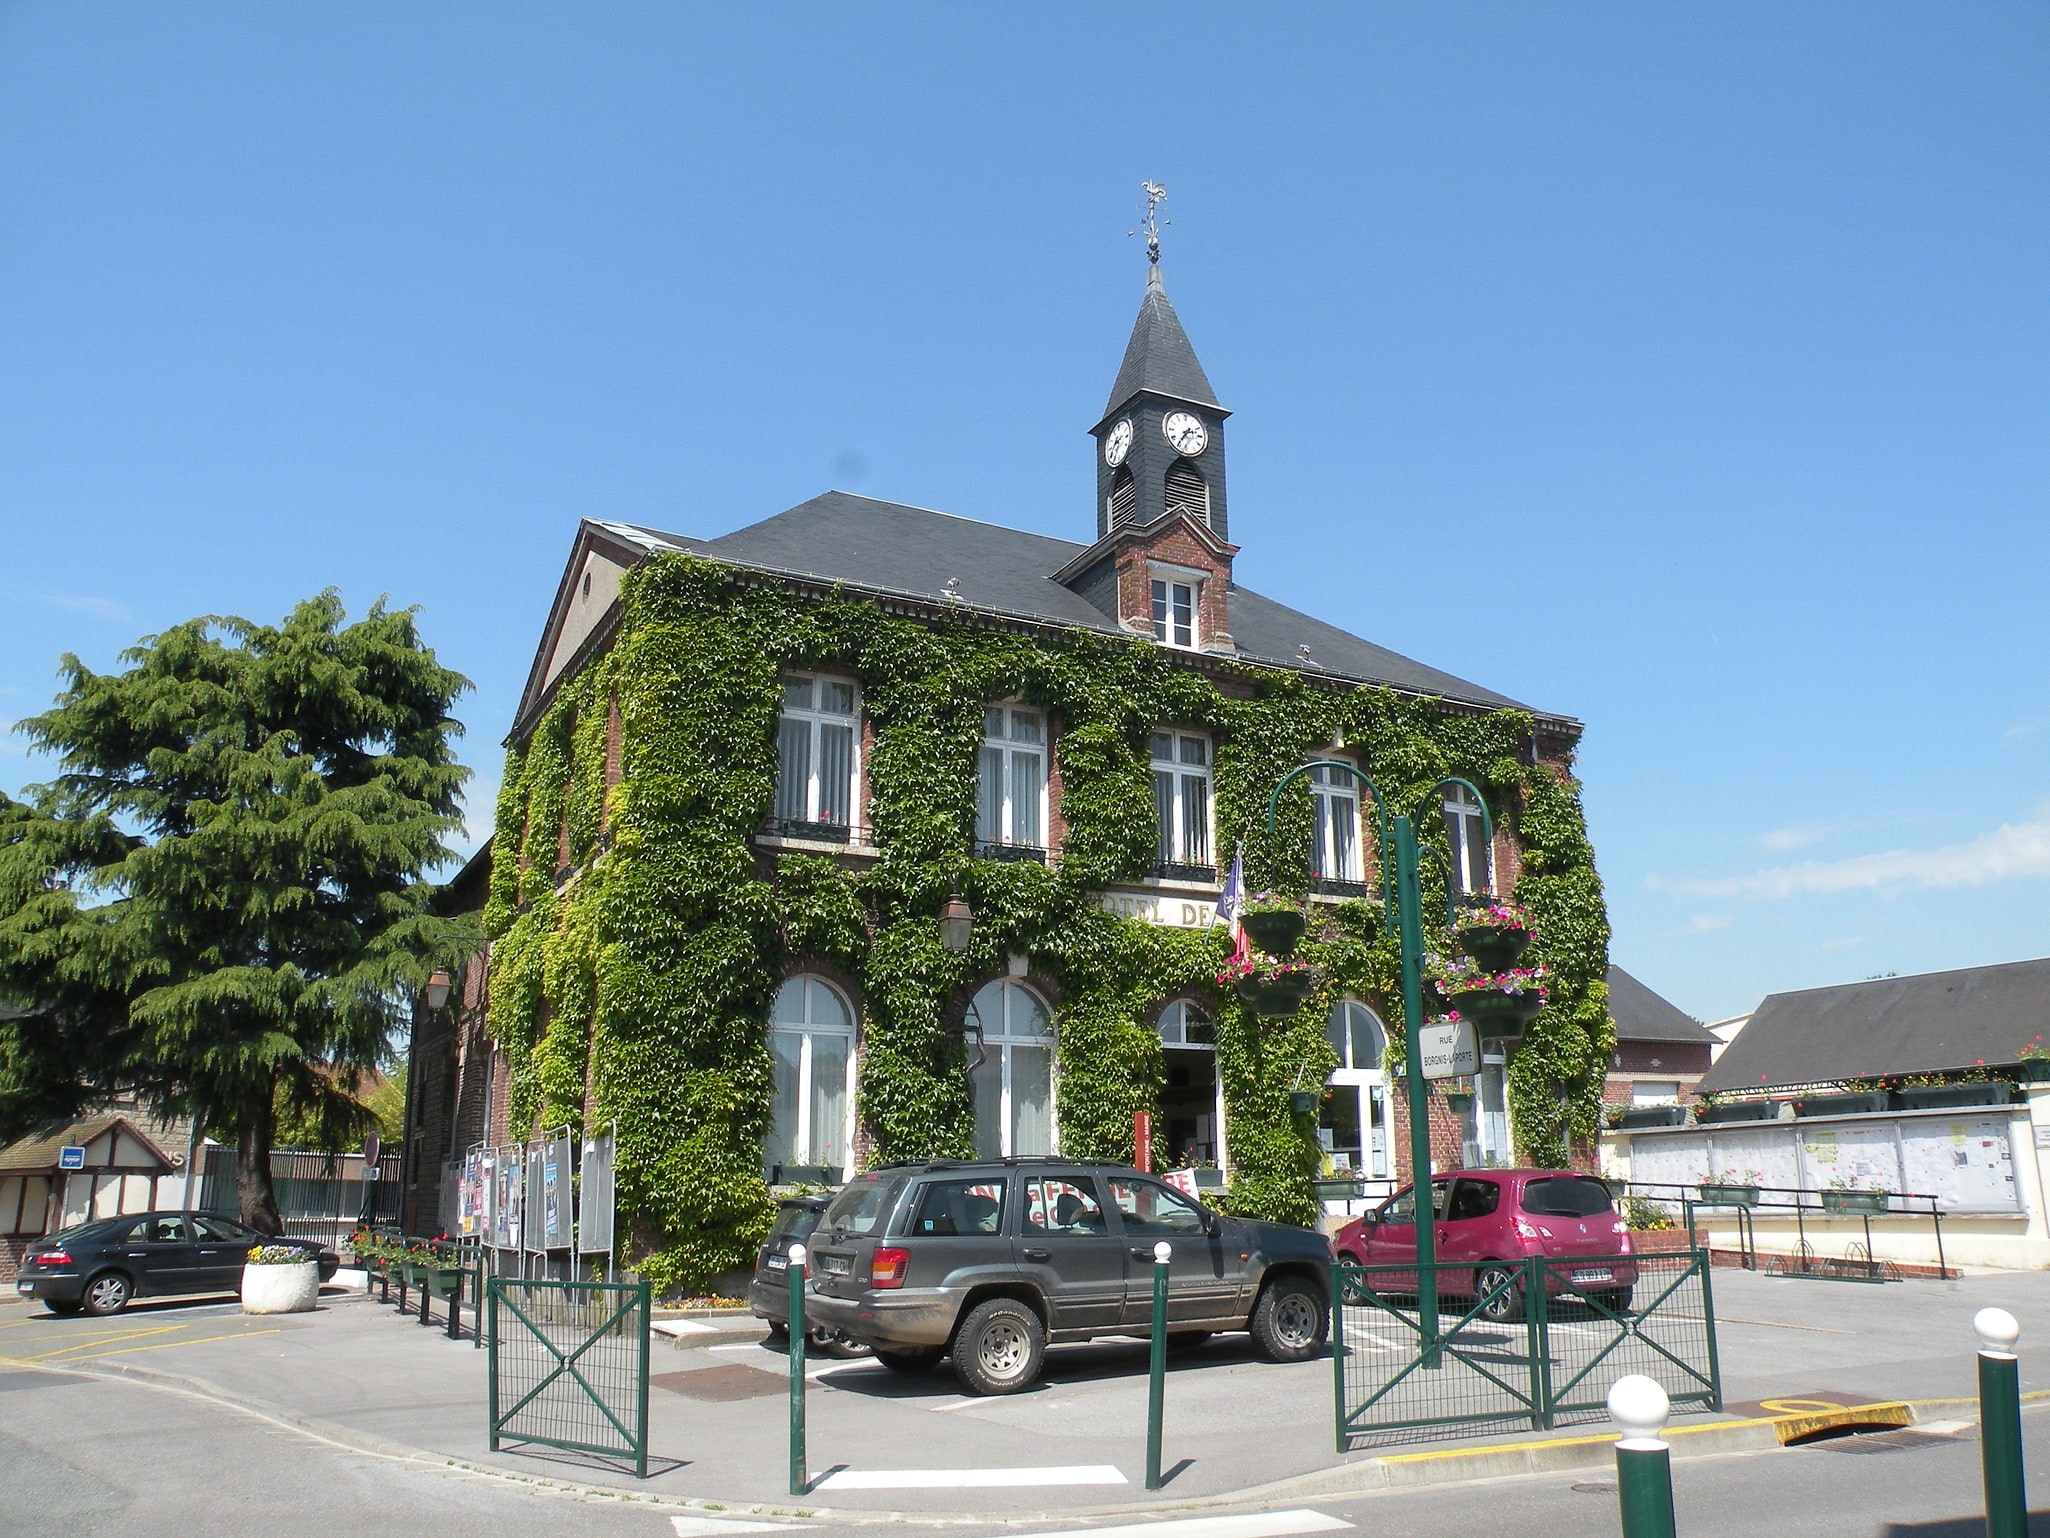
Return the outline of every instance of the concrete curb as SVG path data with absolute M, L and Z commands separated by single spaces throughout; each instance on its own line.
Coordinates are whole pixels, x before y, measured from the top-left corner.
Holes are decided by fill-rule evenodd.
M 1361 1496 L 1387 1491 L 1470 1484 L 1525 1476 L 1614 1469 L 1613 1435 L 1543 1436 L 1519 1442 L 1386 1455 L 1201 1498 L 1006 1512 L 917 1512 L 746 1501 L 649 1493 L 540 1476 L 387 1441 L 231 1391 L 201 1379 L 120 1363 L 103 1363 L 91 1369 L 9 1361 L 10 1368 L 55 1375 L 126 1381 L 202 1399 L 343 1449 L 431 1472 L 490 1482 L 559 1498 L 610 1502 L 700 1515 L 864 1525 L 1009 1527 L 1139 1516 L 1160 1518 L 1264 1508 L 1281 1502 Z M 1676 1460 L 1779 1450 L 1790 1437 L 1821 1429 L 1817 1422 L 1845 1423 L 1863 1410 L 1906 1411 L 1912 1421 L 1918 1408 L 1973 1406 L 1976 1401 L 1947 1399 L 1855 1406 L 1834 1416 L 1761 1417 L 1668 1428 L 1666 1436 Z M 2041 1392 L 2025 1396 L 2032 1408 L 2050 1408 Z

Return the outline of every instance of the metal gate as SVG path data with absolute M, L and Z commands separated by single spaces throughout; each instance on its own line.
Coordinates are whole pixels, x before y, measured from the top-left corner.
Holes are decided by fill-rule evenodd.
M 504 1441 L 633 1458 L 637 1477 L 646 1478 L 651 1288 L 646 1280 L 631 1284 L 536 1280 L 488 1277 L 486 1307 L 490 1448 L 496 1452 Z
M 1333 1343 L 1338 1451 L 1350 1451 L 1362 1438 L 1403 1429 L 1515 1420 L 1548 1430 L 1563 1416 L 1605 1412 L 1606 1391 L 1617 1377 L 1636 1372 L 1657 1380 L 1674 1404 L 1721 1410 L 1721 1394 L 1707 1252 L 1694 1252 L 1434 1266 L 1441 1305 L 1438 1338 L 1424 1341 L 1415 1302 L 1424 1271 L 1417 1265 L 1337 1266 L 1333 1273 Z

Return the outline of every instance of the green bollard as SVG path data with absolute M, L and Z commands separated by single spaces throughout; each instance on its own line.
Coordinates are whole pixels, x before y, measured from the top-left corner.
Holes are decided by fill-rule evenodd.
M 1167 1241 L 1159 1241 L 1154 1248 L 1155 1270 L 1154 1274 L 1146 1477 L 1145 1489 L 1155 1491 L 1161 1487 L 1161 1450 L 1167 1334 L 1169 1268 L 1172 1252 Z
M 2026 1538 L 2027 1518 L 2020 1410 L 2018 1359 L 2013 1350 L 2021 1329 L 2012 1314 L 2001 1308 L 1985 1308 L 1974 1315 L 1973 1326 L 1982 1346 L 1977 1355 L 1981 1418 L 1982 1468 L 1988 1538 Z
M 1647 1376 L 1633 1374 L 1617 1379 L 1606 1398 L 1610 1417 L 1624 1434 L 1616 1444 L 1619 1501 L 1623 1538 L 1675 1538 L 1676 1529 L 1668 1445 L 1660 1437 L 1670 1411 L 1670 1400 L 1661 1386 Z
M 791 1246 L 788 1252 L 789 1324 L 787 1337 L 790 1366 L 789 1406 L 789 1489 L 792 1496 L 807 1494 L 805 1347 L 808 1340 L 804 1309 L 806 1247 L 800 1243 Z

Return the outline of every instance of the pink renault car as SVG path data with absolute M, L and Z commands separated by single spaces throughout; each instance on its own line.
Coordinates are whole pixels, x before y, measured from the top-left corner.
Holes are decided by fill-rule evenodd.
M 1488 1297 L 1482 1315 L 1495 1322 L 1519 1319 L 1523 1310 L 1521 1263 L 1531 1256 L 1574 1263 L 1547 1267 L 1546 1295 L 1573 1293 L 1588 1297 L 1616 1314 L 1628 1309 L 1637 1276 L 1627 1224 L 1615 1210 L 1608 1186 L 1596 1177 L 1570 1171 L 1534 1169 L 1453 1171 L 1433 1178 L 1431 1185 L 1436 1251 L 1441 1269 L 1440 1291 L 1455 1296 Z M 1333 1256 L 1342 1264 L 1382 1267 L 1417 1261 L 1414 1190 L 1407 1187 L 1369 1213 L 1346 1224 L 1332 1239 Z M 1415 1273 L 1383 1272 L 1365 1278 L 1374 1291 L 1409 1293 L 1416 1285 Z

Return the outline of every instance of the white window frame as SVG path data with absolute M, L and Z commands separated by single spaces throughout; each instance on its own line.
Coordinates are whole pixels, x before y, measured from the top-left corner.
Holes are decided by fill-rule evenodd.
M 809 682 L 812 687 L 812 706 L 793 705 L 786 700 L 781 706 L 778 721 L 779 752 L 776 797 L 777 819 L 833 826 L 845 826 L 851 832 L 857 826 L 862 779 L 862 694 L 858 681 L 839 675 L 792 671 L 782 674 L 782 684 Z M 847 815 L 844 825 L 822 815 L 821 728 L 828 725 L 852 728 L 846 792 Z M 780 745 L 784 723 L 794 720 L 806 723 L 809 735 L 808 758 L 802 817 L 790 818 L 783 813 L 783 768 Z M 817 704 L 822 684 L 842 685 L 851 691 L 852 703 L 848 711 L 829 710 Z
M 813 1078 L 813 1041 L 819 1035 L 844 1038 L 847 1048 L 843 1095 L 846 1108 L 838 1142 L 844 1154 L 839 1167 L 843 1180 L 852 1173 L 855 1129 L 858 1045 L 855 1013 L 848 998 L 834 985 L 815 974 L 798 974 L 785 980 L 777 989 L 777 1000 L 794 984 L 804 988 L 803 1024 L 793 1024 L 779 1021 L 772 1001 L 769 1031 L 800 1037 L 796 1093 L 797 1123 L 793 1139 L 796 1165 L 810 1164 L 814 1146 L 812 1122 Z M 830 997 L 842 1012 L 845 1025 L 812 1022 L 811 996 L 814 988 Z
M 1168 810 L 1170 827 L 1156 828 L 1158 857 L 1162 864 L 1215 866 L 1214 750 L 1208 734 L 1160 726 L 1149 735 L 1149 762 L 1155 785 L 1157 815 L 1160 810 Z M 1190 781 L 1202 782 L 1204 807 L 1199 830 L 1191 827 L 1192 819 L 1188 802 Z M 1185 743 L 1200 743 L 1203 755 L 1200 764 L 1187 761 Z M 1167 805 L 1162 807 L 1159 780 L 1164 773 L 1170 781 Z M 1201 831 L 1201 850 L 1192 850 L 1189 834 Z M 1167 757 L 1162 757 L 1161 740 L 1168 742 Z
M 1014 1144 L 1016 1127 L 1013 1093 L 1012 1047 L 1044 1049 L 1048 1060 L 1048 1102 L 1049 1154 L 1059 1152 L 1058 1102 L 1058 1058 L 1050 1005 L 1036 990 L 1011 978 L 996 978 L 977 990 L 968 1007 L 968 1023 L 975 1028 L 986 1060 L 994 1054 L 999 1065 L 1000 1085 L 998 1105 L 998 1157 L 1018 1157 Z M 1044 1034 L 1012 1029 L 1013 1000 L 1021 995 L 1037 1005 L 1048 1026 Z M 997 988 L 1002 1002 L 1001 1018 L 993 1022 L 983 1017 L 980 1002 L 992 987 Z
M 1204 585 L 1209 574 L 1150 562 L 1151 625 L 1155 640 L 1174 649 L 1200 650 L 1202 645 L 1201 604 Z M 1178 595 L 1185 595 L 1187 608 L 1186 627 L 1177 622 Z
M 1046 711 L 1002 701 L 986 706 L 982 755 L 978 758 L 977 844 L 1040 849 L 1050 848 L 1048 789 L 1051 748 Z M 1038 763 L 1035 779 L 1037 839 L 1017 837 L 1016 761 L 1027 756 Z M 982 816 L 990 754 L 997 754 L 996 828 L 987 827 Z M 1020 717 L 1031 720 L 1038 735 L 1030 739 L 1016 735 Z M 991 716 L 997 717 L 997 731 L 991 731 Z
M 1388 1036 L 1386 1026 L 1375 1010 L 1356 998 L 1348 996 L 1336 1001 L 1327 1017 L 1327 1039 L 1335 1024 L 1334 1016 L 1342 1020 L 1344 1045 L 1340 1052 L 1340 1063 L 1325 1083 L 1337 1094 L 1355 1097 L 1356 1120 L 1361 1136 L 1361 1167 L 1351 1172 L 1370 1180 L 1385 1180 L 1393 1176 L 1395 1155 L 1392 1110 L 1385 1064 Z M 1364 1011 L 1382 1042 L 1382 1063 L 1371 1067 L 1359 1067 L 1354 1052 L 1355 1037 L 1349 1010 Z M 1377 1132 L 1381 1135 L 1378 1150 L 1374 1141 Z
M 1449 786 L 1442 802 L 1453 865 L 1453 873 L 1459 892 L 1466 895 L 1482 895 L 1494 891 L 1494 850 L 1487 840 L 1487 826 L 1480 803 L 1461 785 Z M 1475 848 L 1485 849 L 1484 869 L 1477 873 L 1472 869 Z
M 1315 816 L 1312 850 L 1313 874 L 1323 879 L 1356 883 L 1365 881 L 1362 855 L 1359 786 L 1350 773 L 1342 770 L 1315 768 L 1308 774 Z M 1347 847 L 1334 858 L 1331 836 L 1334 827 L 1343 827 L 1349 834 Z

